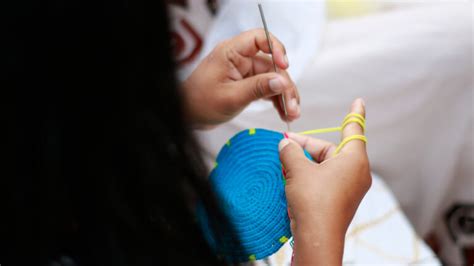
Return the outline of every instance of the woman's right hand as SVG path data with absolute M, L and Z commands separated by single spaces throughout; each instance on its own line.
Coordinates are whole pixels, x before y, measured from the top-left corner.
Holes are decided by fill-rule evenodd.
M 288 132 L 288 139 L 283 139 L 279 144 L 280 158 L 286 173 L 286 185 L 285 189 L 291 221 L 291 229 L 295 240 L 294 251 L 294 265 L 341 265 L 345 233 L 361 201 L 371 184 L 370 168 L 365 143 L 359 140 L 354 140 L 347 143 L 337 155 L 332 155 L 337 146 L 328 142 Z M 342 132 L 342 138 L 354 135 L 363 135 L 363 129 L 356 123 L 349 123 Z M 352 105 L 351 112 L 365 116 L 365 107 L 362 99 L 356 99 Z M 315 161 L 310 161 L 305 157 L 303 149 L 307 150 Z

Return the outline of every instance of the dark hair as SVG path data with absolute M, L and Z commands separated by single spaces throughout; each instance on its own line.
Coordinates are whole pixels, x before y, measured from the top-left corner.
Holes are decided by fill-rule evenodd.
M 193 211 L 193 202 L 202 201 L 210 215 L 216 219 L 222 219 L 214 197 L 206 181 L 206 171 L 201 160 L 200 151 L 184 118 L 178 86 L 175 81 L 165 5 L 160 1 L 50 1 L 10 1 L 3 7 L 2 40 L 6 45 L 0 52 L 2 91 L 9 91 L 2 98 L 2 115 L 7 134 L 1 151 L 10 158 L 4 170 L 12 170 L 13 175 L 1 174 L 2 200 L 0 242 L 0 265 L 51 265 L 55 262 L 72 265 L 215 265 L 222 264 L 211 251 L 203 237 Z

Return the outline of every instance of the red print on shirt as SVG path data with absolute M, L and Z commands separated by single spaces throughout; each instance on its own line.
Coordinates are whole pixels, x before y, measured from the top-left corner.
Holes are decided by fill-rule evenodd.
M 202 48 L 203 42 L 202 38 L 192 26 L 192 25 L 183 18 L 179 22 L 182 27 L 184 31 L 182 32 L 175 32 L 177 31 L 172 32 L 172 38 L 174 49 L 175 58 L 178 58 L 177 63 L 179 65 L 183 65 L 193 61 L 200 52 Z M 190 42 L 185 42 L 184 39 L 180 34 L 185 34 L 192 38 Z M 186 49 L 185 49 L 187 45 L 193 47 L 189 51 L 186 55 Z

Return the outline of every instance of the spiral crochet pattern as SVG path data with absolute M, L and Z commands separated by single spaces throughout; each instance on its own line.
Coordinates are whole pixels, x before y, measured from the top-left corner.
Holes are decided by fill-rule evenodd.
M 226 143 L 218 154 L 215 166 L 210 175 L 211 185 L 216 193 L 222 207 L 239 239 L 240 244 L 233 240 L 228 232 L 217 232 L 224 237 L 222 243 L 217 243 L 211 231 L 205 213 L 202 208 L 198 209 L 198 216 L 208 241 L 217 254 L 234 263 L 262 259 L 276 252 L 291 237 L 290 222 L 288 217 L 284 186 L 285 182 L 282 172 L 282 167 L 279 159 L 278 144 L 283 137 L 283 133 L 261 129 L 248 129 L 237 134 Z

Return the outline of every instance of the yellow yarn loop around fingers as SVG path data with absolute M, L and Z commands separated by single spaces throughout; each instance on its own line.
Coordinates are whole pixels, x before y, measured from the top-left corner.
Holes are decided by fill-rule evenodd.
M 326 128 L 310 130 L 299 132 L 299 134 L 304 135 L 327 133 L 341 131 L 350 123 L 355 123 L 359 124 L 365 133 L 365 119 L 362 115 L 355 113 L 348 113 L 343 120 L 342 125 L 339 127 Z M 340 152 L 341 149 L 349 142 L 355 140 L 359 140 L 367 143 L 367 138 L 363 135 L 353 135 L 343 139 L 336 149 L 334 155 Z
M 360 140 L 366 143 L 367 143 L 367 138 L 363 135 L 353 135 L 343 139 L 343 140 L 338 146 L 335 151 L 333 155 L 334 155 L 338 154 L 343 147 L 349 142 L 353 140 Z
M 341 130 L 345 130 L 343 129 L 349 124 L 354 122 L 360 125 L 365 132 L 365 123 L 359 119 L 357 118 L 351 118 L 346 120 L 345 121 L 341 127 Z
M 347 119 L 352 118 L 356 118 L 360 119 L 363 123 L 365 123 L 365 119 L 362 115 L 355 113 L 350 113 L 347 115 L 346 116 L 343 121 L 343 124 Z

